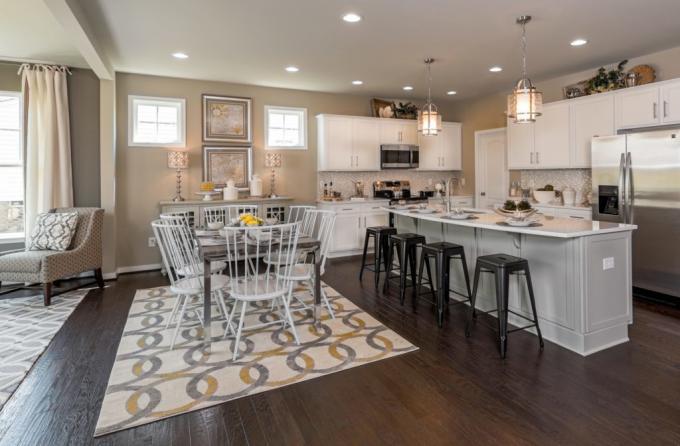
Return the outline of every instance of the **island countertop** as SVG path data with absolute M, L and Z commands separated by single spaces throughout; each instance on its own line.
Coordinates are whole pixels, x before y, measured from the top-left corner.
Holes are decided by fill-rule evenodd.
M 549 217 L 541 215 L 536 216 L 541 226 L 523 227 L 515 227 L 502 224 L 505 218 L 497 214 L 479 210 L 475 211 L 474 219 L 458 220 L 446 218 L 444 213 L 440 211 L 432 214 L 419 213 L 414 210 L 398 210 L 388 207 L 383 208 L 396 215 L 434 222 L 512 233 L 562 238 L 570 238 L 637 230 L 637 225 L 573 219 Z

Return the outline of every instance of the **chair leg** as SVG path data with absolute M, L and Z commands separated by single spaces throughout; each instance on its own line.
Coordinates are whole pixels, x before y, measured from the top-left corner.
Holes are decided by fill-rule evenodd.
M 465 334 L 466 332 L 466 337 L 470 337 L 470 333 L 472 320 L 476 318 L 476 314 L 475 305 L 478 288 L 479 279 L 480 275 L 480 268 L 478 264 L 475 269 L 472 295 L 471 299 L 469 315 L 467 320 Z
M 499 337 L 499 348 L 501 359 L 505 358 L 507 343 L 507 310 L 504 293 L 506 291 L 507 281 L 506 275 L 504 270 L 500 271 L 496 270 L 495 273 L 496 296 Z
M 375 288 L 377 289 L 379 285 L 379 281 L 380 273 L 383 251 L 383 244 L 381 239 L 382 237 L 377 234 L 374 238 L 374 280 Z
M 400 304 L 403 305 L 405 300 L 405 296 L 407 281 L 408 257 L 408 250 L 406 246 L 399 246 L 398 249 L 399 253 L 400 273 L 400 296 Z
M 412 296 L 415 300 L 417 293 L 417 289 L 416 285 L 417 281 L 416 265 L 417 261 L 417 247 L 413 246 L 409 251 L 408 255 L 409 257 L 409 265 L 411 276 L 412 292 Z
M 389 281 L 392 270 L 393 254 L 395 244 L 388 240 L 388 248 L 386 253 L 385 258 L 386 271 L 385 280 L 383 284 L 383 294 L 387 291 L 389 287 Z
M 361 281 L 363 277 L 363 273 L 365 268 L 366 263 L 367 251 L 370 237 L 369 234 L 366 234 L 364 242 L 362 258 L 361 266 L 359 276 L 359 281 Z
M 529 294 L 530 302 L 534 319 L 536 325 L 536 329 L 539 340 L 540 349 L 542 350 L 544 348 L 544 344 L 538 321 L 537 313 L 536 309 L 535 300 L 531 278 L 529 267 L 527 265 L 525 272 L 525 278 Z
M 331 319 L 335 319 L 335 316 L 325 291 L 322 286 L 321 291 L 322 297 L 324 301 L 328 311 L 331 317 Z
M 418 296 L 422 293 L 422 289 L 423 273 L 426 260 L 427 256 L 423 253 L 422 252 L 419 264 L 418 273 L 418 277 L 417 296 Z
M 181 304 L 182 298 L 181 294 L 175 297 L 175 302 L 172 309 L 171 313 L 168 318 L 165 328 L 166 329 L 168 329 L 173 320 L 176 315 L 177 311 Z
M 189 300 L 189 296 L 181 296 L 184 298 L 177 322 L 176 325 L 171 343 L 171 350 L 174 349 L 175 342 L 181 327 L 185 313 L 186 307 Z
M 99 288 L 104 288 L 105 285 L 101 268 L 98 268 L 94 270 L 94 275 Z
M 50 306 L 51 302 L 52 284 L 53 283 L 44 283 L 43 286 L 44 302 L 44 306 Z
M 232 329 L 231 330 L 234 335 L 236 334 L 236 329 L 235 331 L 232 323 L 233 319 L 233 318 L 237 309 L 238 303 L 236 300 L 233 305 L 232 309 L 227 320 L 227 326 L 225 330 L 225 332 L 222 339 L 226 339 L 229 333 L 229 329 Z
M 468 293 L 468 301 L 471 302 L 472 296 L 472 291 L 471 293 L 469 274 L 468 268 L 464 251 L 462 252 L 461 253 L 461 259 L 463 271 L 466 284 L 466 288 Z
M 297 332 L 294 323 L 286 297 L 282 298 L 282 299 L 284 306 L 286 318 L 290 327 L 290 329 L 293 334 L 296 344 L 296 345 L 300 345 L 300 343 Z
M 236 336 L 234 343 L 234 346 L 232 360 L 235 362 L 238 356 L 239 344 L 243 326 L 245 318 L 247 302 L 244 301 L 242 306 L 241 315 Z M 285 301 L 284 304 L 285 306 Z
M 445 302 L 445 293 L 448 293 L 445 276 L 446 273 L 445 268 L 444 257 L 441 253 L 436 256 L 435 268 L 436 266 L 437 288 L 437 298 L 436 302 L 437 322 L 439 328 L 443 328 L 443 322 Z

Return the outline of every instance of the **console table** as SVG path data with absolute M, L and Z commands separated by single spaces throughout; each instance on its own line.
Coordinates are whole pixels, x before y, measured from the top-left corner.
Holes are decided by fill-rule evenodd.
M 291 197 L 282 196 L 274 198 L 250 197 L 234 200 L 213 200 L 209 201 L 199 200 L 191 200 L 179 202 L 169 201 L 162 201 L 159 203 L 160 207 L 160 213 L 184 212 L 188 212 L 189 223 L 193 226 L 204 227 L 203 209 L 210 207 L 230 205 L 258 205 L 259 216 L 263 218 L 277 218 L 281 221 L 285 221 L 287 216 L 287 208 L 294 199 Z

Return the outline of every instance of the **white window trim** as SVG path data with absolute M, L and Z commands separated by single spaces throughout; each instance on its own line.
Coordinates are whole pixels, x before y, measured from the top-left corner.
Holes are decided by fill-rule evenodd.
M 20 140 L 23 141 L 24 135 L 24 104 L 22 92 L 12 91 L 4 91 L 0 90 L 0 95 L 17 97 L 19 100 L 20 115 L 19 124 Z M 25 242 L 25 232 L 21 232 L 17 233 L 0 233 L 0 244 L 16 244 Z M 23 143 L 21 143 L 22 147 L 20 154 L 21 160 L 19 165 L 24 169 L 24 210 L 25 208 L 25 155 L 23 152 Z M 16 164 L 0 164 L 3 166 L 16 166 Z M 25 218 L 24 219 L 24 229 L 26 225 Z
M 265 150 L 308 150 L 308 136 L 307 113 L 307 108 L 299 107 L 265 105 L 264 110 L 264 128 L 265 133 L 264 138 Z M 268 119 L 270 110 L 285 110 L 289 111 L 302 112 L 301 128 L 300 130 L 304 141 L 302 145 L 294 146 L 271 146 L 268 144 L 269 136 L 268 138 L 269 126 Z
M 134 95 L 128 95 L 128 147 L 147 147 L 170 148 L 186 148 L 186 100 L 183 98 L 157 97 Z M 136 111 L 133 104 L 135 100 L 159 102 L 165 102 L 174 105 L 179 102 L 180 104 L 180 114 L 178 123 L 179 137 L 179 141 L 172 143 L 144 143 L 134 142 L 134 127 L 136 119 Z

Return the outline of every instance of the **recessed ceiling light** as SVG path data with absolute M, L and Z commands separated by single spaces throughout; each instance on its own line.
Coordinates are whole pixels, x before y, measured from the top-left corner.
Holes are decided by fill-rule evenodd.
M 575 47 L 578 46 L 582 46 L 588 43 L 589 42 L 585 39 L 579 38 L 580 39 L 576 39 L 570 42 L 570 45 Z
M 493 66 L 488 70 L 491 72 L 501 72 L 503 70 L 502 67 L 498 66 Z
M 189 56 L 187 54 L 180 52 L 176 52 L 172 54 L 173 57 L 179 59 L 187 59 Z
M 449 92 L 448 90 L 447 95 L 453 95 L 457 94 L 457 92 L 452 90 L 450 91 Z
M 284 69 L 288 72 L 298 72 L 299 70 L 299 68 L 295 66 L 288 66 Z
M 363 81 L 359 80 L 356 80 L 352 81 L 352 84 L 355 85 L 362 85 L 363 83 Z
M 413 87 L 409 85 L 406 86 L 405 87 L 404 85 L 403 90 L 408 91 L 414 90 L 413 89 Z
M 344 21 L 351 23 L 355 23 L 361 21 L 362 17 L 359 15 L 355 13 L 347 13 L 342 17 Z

